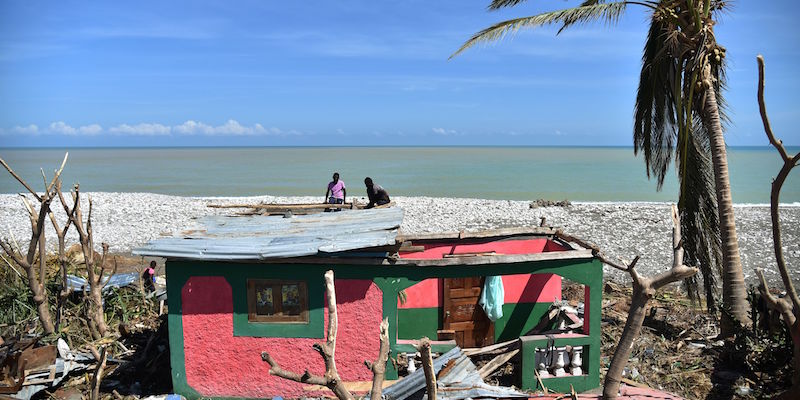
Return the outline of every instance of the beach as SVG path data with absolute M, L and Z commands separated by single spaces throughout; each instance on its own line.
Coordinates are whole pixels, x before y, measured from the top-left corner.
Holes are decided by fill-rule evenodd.
M 566 233 L 596 244 L 610 257 L 630 261 L 637 255 L 641 257 L 636 270 L 645 275 L 652 275 L 670 267 L 672 262 L 670 204 L 657 202 L 580 202 L 564 207 L 558 206 L 531 208 L 530 201 L 518 201 L 431 197 L 392 197 L 396 204 L 405 211 L 400 233 L 472 231 L 508 227 L 538 226 L 543 216 L 548 225 L 563 229 Z M 208 204 L 303 203 L 319 202 L 321 198 L 308 196 L 296 197 L 265 196 L 241 197 L 185 197 L 146 193 L 99 192 L 91 194 L 93 206 L 92 222 L 97 248 L 101 242 L 109 243 L 111 252 L 125 254 L 150 240 L 178 233 L 195 225 L 199 217 L 216 214 L 233 214 L 235 209 L 209 208 Z M 744 273 L 748 284 L 756 284 L 755 268 L 762 267 L 772 285 L 780 281 L 775 265 L 768 205 L 734 205 Z M 23 247 L 30 239 L 30 223 L 18 194 L 0 194 L 0 237 L 15 240 Z M 800 264 L 800 207 L 795 203 L 780 207 L 785 257 L 788 266 Z M 606 267 L 606 279 L 626 282 L 630 279 L 625 273 Z M 57 237 L 48 223 L 47 240 L 49 249 L 56 249 Z M 62 228 L 66 217 L 60 203 L 54 203 L 55 214 Z M 67 235 L 68 246 L 78 241 L 73 228 Z M 88 195 L 82 194 L 84 217 L 88 214 Z

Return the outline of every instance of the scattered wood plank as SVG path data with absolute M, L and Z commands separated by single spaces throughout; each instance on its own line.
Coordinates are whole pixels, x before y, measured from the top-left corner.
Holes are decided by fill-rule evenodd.
M 463 353 L 468 356 L 474 356 L 492 353 L 492 352 L 501 350 L 504 352 L 511 348 L 515 348 L 519 347 L 520 343 L 519 338 L 479 348 L 470 348 L 462 349 Z
M 520 349 L 516 349 L 507 353 L 501 354 L 492 359 L 492 360 L 479 369 L 479 373 L 482 379 L 486 379 L 490 374 L 510 360 L 517 354 L 519 353 Z

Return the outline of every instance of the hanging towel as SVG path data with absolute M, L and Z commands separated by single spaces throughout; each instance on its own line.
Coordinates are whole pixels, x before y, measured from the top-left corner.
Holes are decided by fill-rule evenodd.
M 486 277 L 479 301 L 479 303 L 491 321 L 495 321 L 503 316 L 502 308 L 504 300 L 504 289 L 501 276 L 490 276 Z

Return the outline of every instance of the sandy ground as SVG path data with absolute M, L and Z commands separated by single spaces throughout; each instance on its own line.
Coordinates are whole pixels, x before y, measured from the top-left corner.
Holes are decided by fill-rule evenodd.
M 530 208 L 528 201 L 514 201 L 450 198 L 412 197 L 392 198 L 406 212 L 401 228 L 402 233 L 440 232 L 523 226 L 538 226 L 541 217 L 545 217 L 549 225 L 563 228 L 565 232 L 597 244 L 610 256 L 630 260 L 636 255 L 642 256 L 638 266 L 640 273 L 651 275 L 669 267 L 671 262 L 671 223 L 668 203 L 576 203 L 567 207 L 552 207 Z M 278 197 L 272 196 L 221 198 L 193 198 L 144 193 L 92 193 L 93 209 L 92 219 L 96 243 L 108 242 L 113 252 L 126 253 L 150 240 L 193 226 L 196 218 L 204 215 L 231 213 L 230 209 L 207 208 L 208 204 L 252 203 L 263 202 L 297 203 L 321 201 L 316 197 Z M 769 211 L 768 205 L 740 205 L 735 207 L 735 212 L 745 277 L 749 284 L 755 284 L 754 268 L 764 267 L 770 282 L 777 282 L 779 278 L 774 266 Z M 30 225 L 19 195 L 0 194 L 0 237 L 25 245 L 30 238 Z M 800 206 L 792 204 L 781 209 L 784 250 L 789 267 L 800 265 Z M 626 282 L 628 277 L 616 270 L 607 267 L 605 277 Z M 55 233 L 48 227 L 48 245 L 54 247 L 56 243 Z M 62 227 L 66 218 L 62 209 L 56 209 L 56 216 Z M 77 235 L 72 230 L 68 235 L 68 244 L 77 242 Z M 88 204 L 84 203 L 84 215 L 88 210 Z

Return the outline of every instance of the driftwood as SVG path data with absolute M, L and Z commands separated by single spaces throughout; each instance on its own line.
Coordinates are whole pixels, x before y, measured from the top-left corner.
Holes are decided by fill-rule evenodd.
M 380 400 L 382 396 L 383 383 L 385 378 L 386 364 L 388 360 L 390 342 L 389 344 L 388 328 L 389 324 L 388 317 L 383 319 L 380 325 L 380 343 L 379 354 L 375 362 L 365 361 L 365 365 L 372 371 L 373 375 L 372 387 L 370 393 L 370 400 Z
M 44 334 L 48 335 L 54 333 L 55 329 L 49 307 L 48 294 L 46 287 L 46 237 L 45 233 L 46 219 L 50 213 L 50 205 L 56 194 L 56 189 L 59 185 L 60 177 L 68 158 L 68 153 L 66 153 L 60 167 L 56 172 L 48 185 L 45 177 L 45 191 L 41 196 L 28 185 L 4 160 L 0 159 L 0 164 L 19 182 L 28 190 L 39 203 L 39 210 L 35 211 L 30 201 L 22 194 L 22 200 L 29 215 L 31 226 L 31 237 L 27 251 L 24 256 L 6 240 L 0 240 L 0 246 L 11 259 L 25 271 L 28 281 L 28 285 L 35 303 Z M 36 267 L 38 259 L 38 272 Z
M 323 376 L 314 375 L 307 370 L 302 374 L 282 369 L 278 363 L 266 352 L 261 353 L 262 360 L 270 365 L 269 374 L 285 379 L 301 383 L 324 386 L 331 390 L 339 400 L 354 400 L 353 396 L 345 386 L 337 371 L 334 357 L 338 327 L 338 322 L 333 270 L 329 270 L 324 274 L 328 305 L 328 326 L 326 342 L 314 344 L 313 348 L 320 354 L 325 364 L 326 371 Z M 388 331 L 388 319 L 384 319 L 380 326 L 381 344 L 377 360 L 373 363 L 365 362 L 373 372 L 372 398 L 380 399 L 385 372 L 385 365 L 388 359 L 389 346 Z
M 788 298 L 777 298 L 770 291 L 762 270 L 756 270 L 760 280 L 759 290 L 768 307 L 779 312 L 789 330 L 793 343 L 793 364 L 794 374 L 792 378 L 792 387 L 779 397 L 790 399 L 800 398 L 800 299 L 794 287 L 784 258 L 781 237 L 781 230 L 779 216 L 779 197 L 783 184 L 791 171 L 800 161 L 800 153 L 790 157 L 783 145 L 781 140 L 776 139 L 767 116 L 764 98 L 764 60 L 760 54 L 757 58 L 759 71 L 758 94 L 758 100 L 761 117 L 765 132 L 771 144 L 776 148 L 784 163 L 777 176 L 772 183 L 770 202 L 773 242 L 776 261 Z
M 683 246 L 681 237 L 680 220 L 677 209 L 673 204 L 672 209 L 673 231 L 673 264 L 671 269 L 651 278 L 641 277 L 634 268 L 639 258 L 635 258 L 627 268 L 633 282 L 633 292 L 629 314 L 618 345 L 615 351 L 604 382 L 603 399 L 613 399 L 617 398 L 623 370 L 628 361 L 634 342 L 640 332 L 646 313 L 647 302 L 653 297 L 657 290 L 666 285 L 692 276 L 699 272 L 697 268 L 683 265 Z
M 431 343 L 429 338 L 425 337 L 420 340 L 418 347 L 418 351 L 420 352 L 422 366 L 426 382 L 426 389 L 429 400 L 436 400 L 437 394 L 437 388 L 436 379 L 431 352 Z

